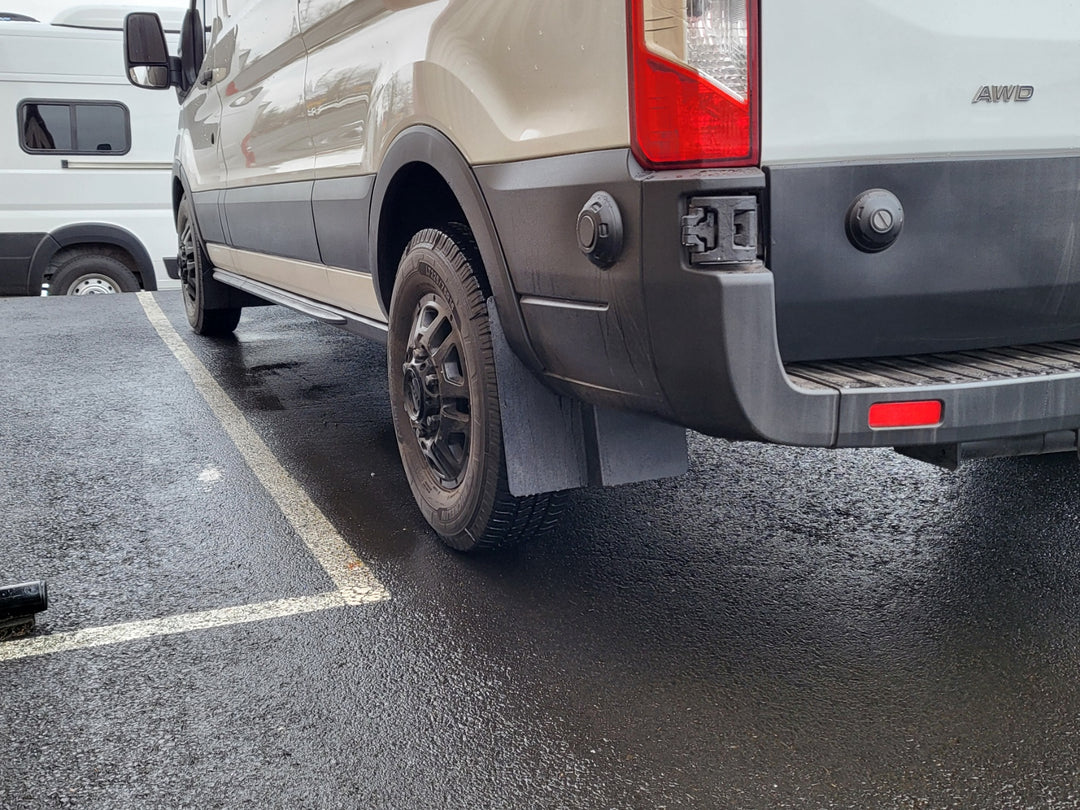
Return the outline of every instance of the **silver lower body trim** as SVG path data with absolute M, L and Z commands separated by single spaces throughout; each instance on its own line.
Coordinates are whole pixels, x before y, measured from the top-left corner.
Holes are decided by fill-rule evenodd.
M 326 324 L 340 327 L 359 335 L 385 343 L 387 339 L 387 325 L 354 313 L 351 313 L 234 273 L 216 268 L 213 272 L 213 279 L 271 302 L 292 309 Z

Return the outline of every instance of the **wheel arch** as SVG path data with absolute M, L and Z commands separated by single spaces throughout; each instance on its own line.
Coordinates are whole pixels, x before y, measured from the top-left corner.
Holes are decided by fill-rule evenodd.
M 187 192 L 187 185 L 186 176 L 181 167 L 178 166 L 172 178 L 172 200 L 173 222 L 176 222 L 178 216 L 180 203 L 182 199 Z
M 79 223 L 61 227 L 53 231 L 40 242 L 31 259 L 28 288 L 32 290 L 41 288 L 51 262 L 56 255 L 65 249 L 104 245 L 118 248 L 130 256 L 135 265 L 132 269 L 138 277 L 143 289 L 149 291 L 157 291 L 158 285 L 151 258 L 146 248 L 138 237 L 122 227 L 106 223 Z
M 473 234 L 508 342 L 522 361 L 534 371 L 541 371 L 542 365 L 529 340 L 498 234 L 480 186 L 466 158 L 451 140 L 437 130 L 427 126 L 414 126 L 400 133 L 387 150 L 374 183 L 369 216 L 369 261 L 376 293 L 384 312 L 388 313 L 390 298 L 401 254 L 413 234 L 425 227 L 438 227 L 450 217 L 460 217 Z

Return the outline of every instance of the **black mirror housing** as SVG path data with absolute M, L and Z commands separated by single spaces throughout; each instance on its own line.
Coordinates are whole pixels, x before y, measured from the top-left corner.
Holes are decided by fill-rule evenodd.
M 156 13 L 137 12 L 126 15 L 124 25 L 124 40 L 125 58 L 128 80 L 135 86 L 151 89 L 166 89 L 174 84 L 164 31 L 159 17 Z
M 181 81 L 180 87 L 185 92 L 196 83 L 205 54 L 205 33 L 199 12 L 193 5 L 186 13 L 181 27 L 179 58 L 180 63 Z

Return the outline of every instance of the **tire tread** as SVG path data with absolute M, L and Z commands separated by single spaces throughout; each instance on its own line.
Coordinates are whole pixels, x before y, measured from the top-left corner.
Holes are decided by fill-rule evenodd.
M 440 535 L 444 542 L 455 549 L 467 551 L 492 551 L 514 547 L 528 538 L 544 535 L 556 526 L 565 500 L 565 491 L 525 496 L 515 496 L 510 493 L 502 443 L 498 442 L 494 447 L 487 448 L 487 462 L 498 465 L 498 475 L 487 478 L 477 513 L 488 515 L 472 528 L 480 531 L 465 531 L 453 536 Z M 496 378 L 487 307 L 490 291 L 475 241 L 467 226 L 460 223 L 446 223 L 445 230 L 432 228 L 419 231 L 409 243 L 406 253 L 418 246 L 427 245 L 451 259 L 451 269 L 465 289 L 467 313 L 485 346 L 484 356 L 485 372 L 490 380 Z M 502 426 L 496 385 L 487 390 L 487 412 L 499 421 L 499 435 Z
M 228 336 L 236 329 L 242 314 L 242 308 L 234 306 L 210 308 L 206 305 L 207 288 L 219 289 L 224 285 L 212 278 L 212 267 L 200 238 L 189 198 L 185 195 L 181 200 L 178 211 L 177 224 L 178 235 L 182 230 L 182 226 L 187 219 L 192 220 L 197 273 L 197 290 L 193 309 L 189 308 L 186 289 L 183 293 L 187 318 L 192 331 L 201 336 L 212 337 L 221 337 Z

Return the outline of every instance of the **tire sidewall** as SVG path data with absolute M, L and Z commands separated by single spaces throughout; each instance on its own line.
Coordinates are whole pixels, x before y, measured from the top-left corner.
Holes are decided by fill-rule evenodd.
M 190 274 L 190 283 L 186 283 L 181 272 L 182 295 L 189 325 L 197 335 L 220 337 L 232 333 L 240 319 L 241 307 L 229 304 L 227 295 L 216 294 L 218 306 L 212 308 L 207 305 L 208 285 L 215 285 L 214 293 L 224 286 L 211 278 L 212 267 L 204 249 L 188 196 L 184 196 L 179 204 L 177 216 L 178 258 L 183 261 L 183 235 L 186 224 L 190 223 L 193 255 L 193 270 Z
M 493 352 L 483 296 L 472 297 L 460 272 L 473 272 L 467 262 L 455 269 L 454 259 L 438 247 L 443 244 L 460 255 L 465 255 L 453 239 L 439 231 L 424 231 L 410 243 L 400 264 L 391 300 L 388 342 L 388 377 L 395 430 L 405 473 L 424 517 L 449 545 L 462 549 L 474 548 L 478 540 L 472 527 L 485 524 L 495 500 L 501 461 L 501 429 L 494 375 Z M 454 328 L 460 333 L 470 400 L 470 443 L 465 473 L 460 484 L 452 490 L 442 487 L 419 446 L 404 407 L 403 372 L 406 345 L 421 299 L 433 292 L 447 304 Z
M 135 292 L 139 290 L 138 280 L 128 267 L 115 257 L 107 255 L 82 253 L 74 255 L 57 268 L 50 282 L 50 295 L 70 295 L 73 288 L 84 279 L 95 277 L 107 279 L 116 288 L 115 292 Z M 52 292 L 58 288 L 63 292 Z
M 185 227 L 190 222 L 192 230 L 194 271 L 189 282 L 181 278 L 182 296 L 189 325 L 198 333 L 202 328 L 202 315 L 205 311 L 202 278 L 204 267 L 201 254 L 202 250 L 190 207 L 189 199 L 185 195 L 178 208 L 177 220 L 178 254 L 184 251 L 182 240 Z M 190 298 L 188 288 L 191 288 Z

